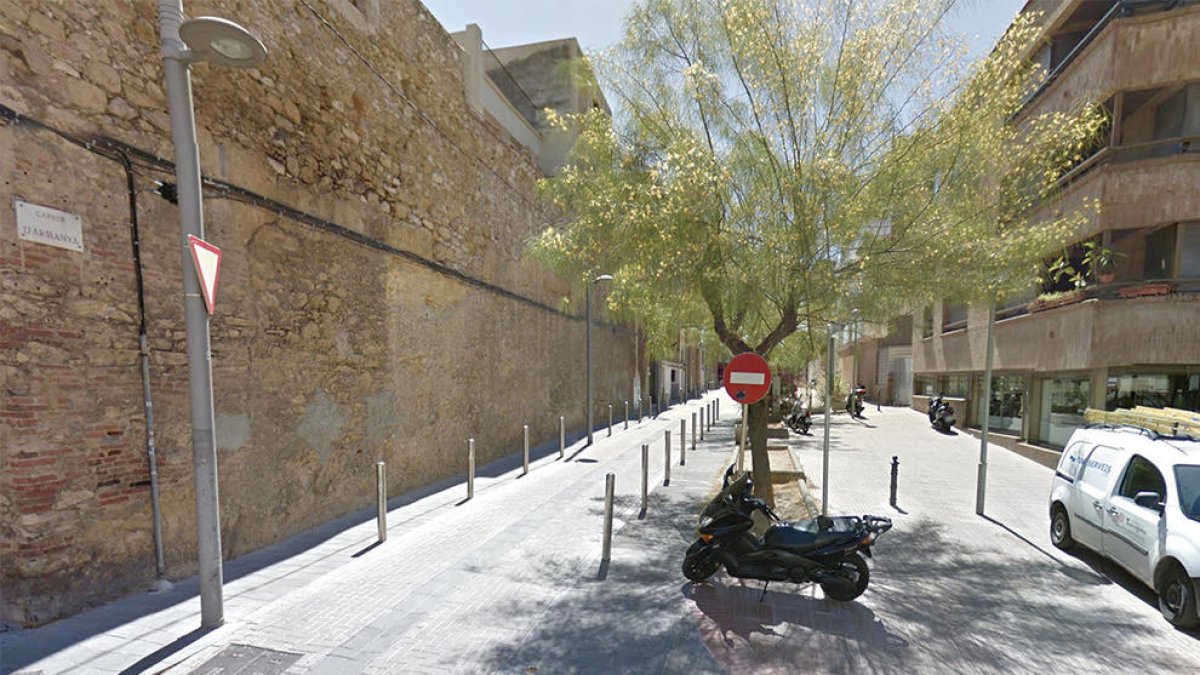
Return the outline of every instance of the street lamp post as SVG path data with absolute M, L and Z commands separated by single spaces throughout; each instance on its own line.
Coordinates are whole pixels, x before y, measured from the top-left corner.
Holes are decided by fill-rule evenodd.
M 175 150 L 177 193 L 182 233 L 182 258 L 195 490 L 196 494 L 201 622 L 202 628 L 214 628 L 223 624 L 222 571 L 217 465 L 208 314 L 190 255 L 188 236 L 204 237 L 199 156 L 196 138 L 189 68 L 191 62 L 204 61 L 234 67 L 254 67 L 266 57 L 266 50 L 260 41 L 243 28 L 227 20 L 211 17 L 184 20 L 182 0 L 159 0 L 160 33 L 172 137 Z
M 586 291 L 586 375 L 587 401 L 587 445 L 591 445 L 593 441 L 593 384 L 592 351 L 592 290 L 595 283 L 603 281 L 610 281 L 614 278 L 608 274 L 603 274 L 593 278 L 589 273 Z

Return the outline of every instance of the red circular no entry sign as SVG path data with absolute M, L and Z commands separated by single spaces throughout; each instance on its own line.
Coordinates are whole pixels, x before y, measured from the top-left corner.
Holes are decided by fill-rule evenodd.
M 724 373 L 724 385 L 727 392 L 735 401 L 747 405 L 752 404 L 762 399 L 770 388 L 771 376 L 770 369 L 766 361 L 756 353 L 748 352 L 735 356 L 726 367 Z

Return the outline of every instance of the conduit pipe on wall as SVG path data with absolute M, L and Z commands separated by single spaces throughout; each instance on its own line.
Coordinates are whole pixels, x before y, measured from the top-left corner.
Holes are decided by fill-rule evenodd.
M 154 426 L 152 393 L 150 381 L 149 352 L 146 321 L 144 281 L 140 248 L 141 242 L 138 222 L 137 195 L 133 170 L 128 156 L 123 153 L 119 156 L 125 171 L 128 192 L 130 233 L 135 275 L 139 322 L 138 331 L 144 410 L 146 425 L 146 448 L 149 470 L 156 573 L 158 581 L 155 590 L 164 590 L 171 585 L 165 578 L 165 560 L 162 540 L 160 498 L 157 465 L 157 455 Z

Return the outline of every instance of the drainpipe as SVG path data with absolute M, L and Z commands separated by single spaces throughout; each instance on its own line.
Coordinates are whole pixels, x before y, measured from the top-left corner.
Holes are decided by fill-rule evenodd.
M 128 158 L 123 152 L 120 156 L 126 174 L 129 203 L 131 241 L 135 272 L 139 319 L 139 341 L 144 411 L 146 423 L 146 449 L 149 467 L 155 560 L 157 581 L 153 590 L 158 591 L 168 590 L 172 586 L 165 578 L 165 562 L 162 539 L 160 500 L 157 466 L 157 457 L 153 416 L 153 407 L 150 380 L 148 339 L 147 335 L 143 270 L 140 249 L 140 236 L 137 213 L 137 198 L 133 171 Z

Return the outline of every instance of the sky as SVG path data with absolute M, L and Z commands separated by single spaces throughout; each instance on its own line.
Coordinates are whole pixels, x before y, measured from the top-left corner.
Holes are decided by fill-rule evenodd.
M 623 19 L 635 0 L 421 0 L 449 32 L 461 31 L 469 22 L 481 26 L 484 41 L 492 48 L 496 48 L 575 36 L 585 51 L 603 50 L 619 40 L 623 29 Z M 951 27 L 969 40 L 972 59 L 988 51 L 1026 0 L 960 0 L 951 22 Z M 885 2 L 889 0 L 868 0 L 872 2 Z

